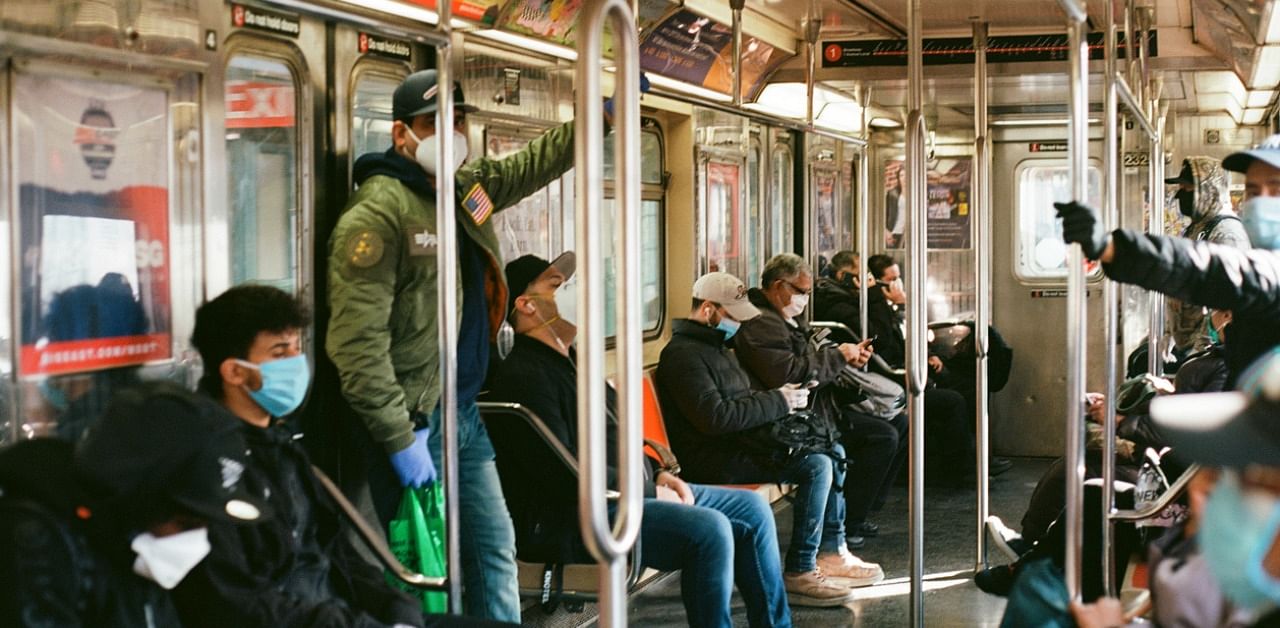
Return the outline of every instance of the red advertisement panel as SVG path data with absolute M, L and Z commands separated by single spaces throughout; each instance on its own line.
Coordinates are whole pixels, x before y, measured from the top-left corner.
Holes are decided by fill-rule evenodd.
M 295 92 L 292 84 L 251 81 L 227 81 L 225 88 L 226 116 L 226 128 L 252 128 L 293 127 L 295 123 Z
M 168 158 L 168 94 L 159 89 L 39 75 L 17 74 L 14 84 L 17 142 L 24 159 L 16 165 L 19 196 L 21 341 L 20 364 L 22 375 L 50 375 L 82 372 L 164 359 L 171 357 Z

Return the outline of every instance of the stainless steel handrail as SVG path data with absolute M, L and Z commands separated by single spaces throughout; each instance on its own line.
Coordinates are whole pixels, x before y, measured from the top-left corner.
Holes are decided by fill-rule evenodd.
M 1101 288 L 1104 304 L 1104 374 L 1105 413 L 1103 423 L 1104 434 L 1102 472 L 1103 483 L 1101 511 L 1109 515 L 1101 520 L 1102 544 L 1103 586 L 1108 595 L 1117 596 L 1118 592 L 1115 580 L 1115 554 L 1111 549 L 1114 544 L 1114 527 L 1109 516 L 1115 509 L 1114 479 L 1115 475 L 1116 404 L 1115 395 L 1118 373 L 1117 347 L 1119 340 L 1118 311 L 1119 283 L 1108 279 Z M 1117 88 L 1117 39 L 1115 29 L 1114 6 L 1107 4 L 1105 17 L 1103 98 L 1104 102 L 1103 211 L 1106 228 L 1112 230 L 1120 227 L 1118 198 L 1119 176 L 1118 150 L 1119 144 Z
M 1151 121 L 1147 118 L 1144 107 L 1140 105 L 1138 99 L 1132 91 L 1126 79 L 1122 76 L 1115 76 L 1115 88 L 1120 99 L 1133 116 L 1145 134 L 1150 138 L 1157 138 L 1157 131 Z
M 746 0 L 729 0 L 732 14 L 732 102 L 733 106 L 738 107 L 742 105 L 742 80 L 741 69 L 743 31 L 742 14 Z
M 1070 599 L 1081 600 L 1081 556 L 1083 516 L 1083 488 L 1085 467 L 1084 426 L 1085 372 L 1087 309 L 1084 258 L 1080 244 L 1072 244 L 1069 250 L 1068 269 L 1066 372 L 1066 503 L 1064 576 Z M 1080 0 L 1058 0 L 1068 16 L 1069 65 L 1070 102 L 1069 160 L 1072 198 L 1082 203 L 1088 200 L 1088 72 L 1087 11 Z
M 454 614 L 462 613 L 459 481 L 457 407 L 457 340 L 459 332 L 457 215 L 455 209 L 454 146 L 453 55 L 451 17 L 452 2 L 442 2 L 438 8 L 439 22 L 437 28 L 445 43 L 437 47 L 437 98 L 436 133 L 439 138 L 437 159 L 436 196 L 438 242 L 437 251 L 438 283 L 437 297 L 438 341 L 441 395 L 440 406 L 442 433 L 442 480 L 445 492 L 447 567 L 449 590 L 449 611 Z
M 482 414 L 507 414 L 519 417 L 529 425 L 551 449 L 556 457 L 575 477 L 579 477 L 579 468 L 577 459 L 571 454 L 567 448 L 535 412 L 520 403 L 508 402 L 478 402 L 477 406 Z M 620 493 L 609 489 L 606 493 L 607 499 L 614 500 L 620 498 Z
M 1150 140 L 1149 166 L 1148 173 L 1150 178 L 1149 189 L 1150 202 L 1149 207 L 1148 233 L 1154 235 L 1164 235 L 1164 223 L 1165 195 L 1163 145 L 1162 138 L 1165 117 L 1162 113 L 1155 119 L 1156 135 Z M 1148 372 L 1157 376 L 1163 376 L 1165 347 L 1164 335 L 1165 323 L 1165 295 L 1157 291 L 1149 291 L 1148 364 Z M 1151 106 L 1156 107 L 1156 103 L 1152 101 Z
M 640 152 L 638 35 L 630 5 L 624 0 L 589 0 L 582 9 L 578 25 L 578 64 L 575 75 L 576 242 L 579 250 L 577 308 L 580 315 L 577 381 L 579 434 L 578 459 L 583 472 L 579 477 L 580 524 L 586 546 L 601 565 L 600 625 L 621 628 L 626 624 L 625 556 L 638 538 L 642 506 L 642 333 L 639 256 L 640 232 Z M 614 155 L 618 215 L 613 236 L 621 251 L 617 287 L 617 352 L 619 367 L 618 420 L 619 487 L 621 494 L 612 528 L 607 507 L 605 380 L 605 345 L 603 244 L 600 223 L 603 200 L 603 124 L 601 80 L 603 27 L 610 20 L 617 71 L 614 120 L 617 133 Z
M 1189 484 L 1201 467 L 1193 464 L 1186 469 L 1179 477 L 1155 502 L 1140 510 L 1117 510 L 1109 514 L 1108 518 L 1113 521 L 1134 522 L 1148 520 L 1156 517 L 1176 499 L 1180 497 L 1186 490 Z
M 859 148 L 858 161 L 858 243 L 857 247 L 858 263 L 857 289 L 859 293 L 859 320 L 860 338 L 868 338 L 868 325 L 867 262 L 870 243 L 870 170 L 871 166 L 869 151 L 866 144 L 870 142 L 869 111 L 872 91 L 871 87 L 867 86 L 860 91 L 861 116 L 860 133 L 865 145 Z
M 924 115 L 923 24 L 920 0 L 910 0 L 907 6 L 908 40 L 908 60 L 906 160 L 907 178 L 904 183 L 908 213 L 908 275 L 910 279 L 906 322 L 907 352 L 906 356 L 909 429 L 909 576 L 910 586 L 909 625 L 918 628 L 925 626 L 924 581 L 924 440 L 925 418 L 924 390 L 927 374 L 927 232 L 927 157 L 926 152 L 927 130 Z
M 989 514 L 989 471 L 990 447 L 988 393 L 989 389 L 988 364 L 989 331 L 991 307 L 991 211 L 989 200 L 990 155 L 988 140 L 988 73 L 986 57 L 988 26 L 986 22 L 974 22 L 973 35 L 975 55 L 974 171 L 971 210 L 975 218 L 975 286 L 976 290 L 974 330 L 975 366 L 976 474 L 977 482 L 976 511 L 977 529 L 975 551 L 975 572 L 987 567 L 985 523 Z
M 429 577 L 410 570 L 403 566 L 389 549 L 382 533 L 377 531 L 370 525 L 336 485 L 323 471 L 313 465 L 311 469 L 314 475 L 330 498 L 334 500 L 343 516 L 351 525 L 364 544 L 370 549 L 386 570 L 402 583 L 416 588 L 430 590 L 443 590 L 448 588 L 450 582 L 445 577 Z

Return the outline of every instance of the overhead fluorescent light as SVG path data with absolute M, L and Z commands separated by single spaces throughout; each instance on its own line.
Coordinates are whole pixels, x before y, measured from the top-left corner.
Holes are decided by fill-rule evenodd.
M 349 4 L 368 8 L 373 10 L 435 25 L 439 23 L 438 12 L 417 6 L 392 0 L 344 0 Z M 451 28 L 458 29 L 469 27 L 468 23 L 457 18 L 451 18 Z
M 578 55 L 575 49 L 534 38 L 496 29 L 487 29 L 473 32 L 472 34 L 493 41 L 510 45 L 523 50 L 527 50 L 562 59 L 573 61 L 577 61 Z
M 719 102 L 730 102 L 734 99 L 727 94 L 653 73 L 646 73 L 651 85 L 664 91 L 682 93 L 707 100 Z
M 1244 125 L 1256 125 L 1261 124 L 1265 116 L 1266 108 L 1250 108 L 1244 110 L 1240 119 L 1240 123 Z
M 1280 85 L 1280 45 L 1267 45 L 1261 47 L 1257 62 L 1254 66 L 1251 87 L 1265 89 L 1273 89 Z
M 744 104 L 745 108 L 785 118 L 802 119 L 806 117 L 808 97 L 807 84 L 800 82 L 768 83 L 753 103 Z M 853 99 L 842 93 L 819 84 L 814 87 L 813 106 L 816 123 L 820 113 L 828 104 L 856 104 Z
M 1252 108 L 1269 106 L 1275 95 L 1275 90 L 1250 90 L 1247 97 L 1246 107 Z
M 990 121 L 990 125 L 1000 127 L 1039 126 L 1066 126 L 1070 124 L 1070 118 L 1001 118 Z M 1100 118 L 1089 118 L 1087 121 L 1089 125 L 1101 123 Z
M 815 117 L 814 124 L 822 127 L 845 132 L 855 132 L 861 129 L 862 119 L 862 107 L 856 102 L 849 101 L 847 102 L 831 102 L 824 105 L 819 114 Z
M 869 126 L 879 128 L 898 128 L 904 125 L 899 121 L 891 118 L 881 117 L 874 117 L 869 122 Z

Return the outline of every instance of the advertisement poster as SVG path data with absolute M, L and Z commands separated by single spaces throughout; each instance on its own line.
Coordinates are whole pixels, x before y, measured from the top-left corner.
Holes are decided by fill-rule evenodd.
M 576 42 L 574 35 L 578 14 L 583 4 L 583 0 L 511 0 L 502 10 L 497 19 L 495 27 L 515 33 L 547 40 L 560 45 L 573 46 Z
M 939 158 L 930 164 L 927 187 L 928 249 L 971 249 L 970 204 L 971 158 L 967 157 Z M 902 249 L 908 211 L 903 191 L 904 171 L 902 159 L 887 163 L 885 170 L 885 247 L 892 249 Z
M 730 27 L 685 9 L 677 9 L 647 32 L 640 45 L 640 61 L 641 69 L 724 93 L 732 92 L 732 31 Z M 757 92 L 763 85 L 763 80 L 772 70 L 792 56 L 754 37 L 744 36 L 742 47 L 742 87 L 744 99 L 753 100 Z
M 737 266 L 740 255 L 739 224 L 739 208 L 741 193 L 739 164 L 710 161 L 706 165 L 706 248 L 709 272 L 722 272 L 739 273 Z
M 20 369 L 23 375 L 48 375 L 88 371 L 165 359 L 171 357 L 168 170 L 169 158 L 167 93 L 160 89 L 20 73 L 13 84 L 18 150 L 23 159 L 16 166 L 19 195 L 21 275 L 20 283 L 21 331 Z

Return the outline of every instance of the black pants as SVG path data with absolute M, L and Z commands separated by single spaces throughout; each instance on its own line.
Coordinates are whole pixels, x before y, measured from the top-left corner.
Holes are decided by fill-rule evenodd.
M 925 448 L 926 480 L 931 476 L 945 484 L 961 478 L 970 478 L 975 474 L 976 458 L 973 436 L 968 426 L 969 413 L 966 408 L 964 398 L 959 392 L 935 387 L 926 390 L 924 395 L 925 417 Z
M 1092 601 L 1103 594 L 1102 577 L 1104 564 L 1101 552 L 1102 523 L 1101 486 L 1084 485 L 1083 533 L 1081 554 L 1082 594 L 1086 601 Z M 1055 519 L 1032 549 L 1017 561 L 1018 566 L 1043 558 L 1051 558 L 1060 568 L 1064 562 L 1065 532 L 1063 517 Z M 1114 542 L 1111 550 L 1115 556 L 1116 571 L 1113 575 L 1114 581 L 1120 581 L 1126 571 L 1129 557 L 1142 546 L 1137 528 L 1132 523 L 1116 523 L 1114 530 Z M 1129 509 L 1133 507 L 1133 492 L 1116 493 L 1116 508 Z
M 847 505 L 846 518 L 846 529 L 851 535 L 857 526 L 866 521 L 869 514 L 882 508 L 898 469 L 906 458 L 907 451 L 906 444 L 907 420 L 904 414 L 889 420 L 870 416 L 845 409 L 842 413 L 842 439 L 849 462 L 844 485 L 844 493 Z
M 1032 494 L 1026 511 L 1021 521 L 1021 534 L 1024 539 L 1033 543 L 1041 539 L 1049 528 L 1062 512 L 1065 502 L 1065 487 L 1066 469 L 1064 459 L 1060 458 L 1052 463 L 1039 480 Z M 1086 453 L 1086 479 L 1101 477 L 1101 452 L 1091 450 Z M 1132 483 L 1137 481 L 1137 469 L 1129 465 L 1117 465 L 1115 479 Z

